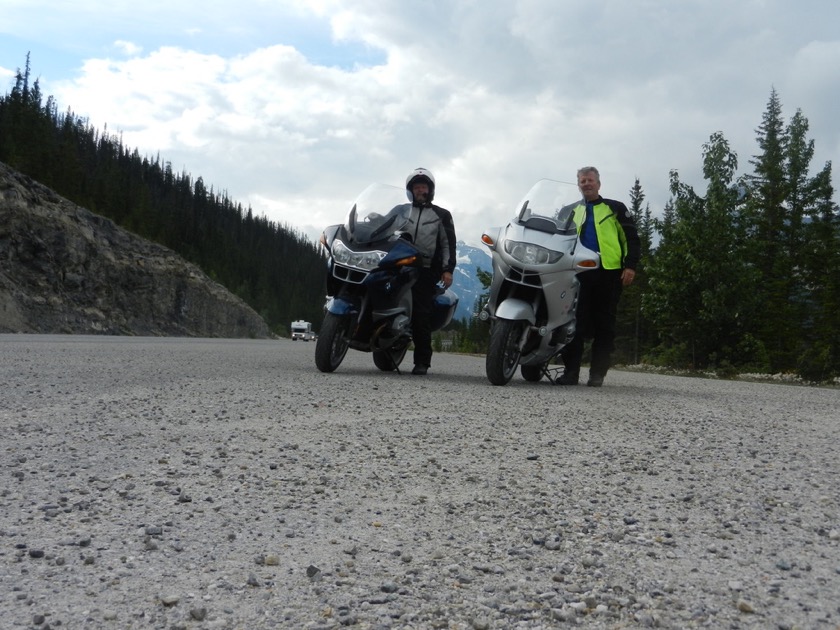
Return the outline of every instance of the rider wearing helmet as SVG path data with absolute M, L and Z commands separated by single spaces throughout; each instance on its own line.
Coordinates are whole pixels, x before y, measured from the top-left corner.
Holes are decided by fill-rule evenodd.
M 431 364 L 432 350 L 431 335 L 432 327 L 431 320 L 437 283 L 441 282 L 446 289 L 452 284 L 456 258 L 456 238 L 453 220 L 449 211 L 432 203 L 435 192 L 435 180 L 433 174 L 425 168 L 416 168 L 406 177 L 406 191 L 412 206 L 409 224 L 406 228 L 422 255 L 423 265 L 418 279 L 413 288 L 412 334 L 415 348 L 413 375 L 425 375 Z

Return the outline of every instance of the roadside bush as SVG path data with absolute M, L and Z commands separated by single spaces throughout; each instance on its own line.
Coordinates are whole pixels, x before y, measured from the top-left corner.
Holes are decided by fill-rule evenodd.
M 835 375 L 832 369 L 832 355 L 830 347 L 825 344 L 817 344 L 806 349 L 799 357 L 797 364 L 796 372 L 803 380 L 816 383 L 828 381 Z
M 657 367 L 685 369 L 693 370 L 695 367 L 693 363 L 689 349 L 685 342 L 669 345 L 659 345 L 648 352 L 644 358 L 643 361 Z

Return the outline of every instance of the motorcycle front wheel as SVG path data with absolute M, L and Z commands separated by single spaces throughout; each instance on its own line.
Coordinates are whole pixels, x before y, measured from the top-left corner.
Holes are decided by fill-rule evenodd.
M 528 323 L 524 321 L 515 321 L 499 319 L 495 323 L 491 332 L 488 350 L 486 357 L 486 371 L 488 379 L 493 385 L 504 385 L 508 383 L 515 373 L 521 354 L 521 348 L 520 344 L 523 334 Z
M 407 344 L 398 349 L 390 348 L 392 349 L 372 351 L 374 363 L 379 370 L 388 372 L 396 370 L 404 359 L 409 345 Z
M 343 360 L 349 347 L 349 331 L 351 323 L 351 316 L 341 316 L 327 312 L 317 339 L 315 351 L 315 360 L 317 368 L 323 372 L 332 372 L 336 370 Z

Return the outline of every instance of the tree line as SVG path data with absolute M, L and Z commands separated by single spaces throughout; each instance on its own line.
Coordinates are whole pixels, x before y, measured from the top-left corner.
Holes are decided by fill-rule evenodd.
M 749 161 L 753 171 L 737 176 L 738 158 L 721 132 L 712 134 L 703 147 L 703 172 L 706 183 L 705 195 L 698 194 L 672 171 L 670 178 L 671 200 L 656 225 L 661 241 L 650 256 L 647 273 L 648 285 L 641 300 L 642 310 L 654 335 L 649 353 L 650 361 L 726 371 L 795 372 L 808 381 L 825 381 L 840 374 L 840 219 L 831 180 L 831 162 L 827 162 L 815 175 L 810 172 L 815 142 L 808 138 L 808 121 L 799 109 L 786 123 L 778 94 L 773 89 L 757 133 L 758 152 Z
M 186 172 L 175 173 L 170 162 L 162 161 L 159 155 L 151 158 L 125 146 L 120 135 L 99 131 L 71 110 L 60 112 L 52 96 L 44 100 L 38 80 L 31 81 L 28 55 L 24 71 L 18 70 L 12 90 L 0 99 L 0 160 L 49 187 L 67 199 L 147 239 L 163 244 L 193 263 L 256 310 L 275 333 L 286 334 L 289 323 L 297 319 L 320 322 L 323 304 L 325 260 L 320 248 L 288 225 L 280 225 L 254 213 L 231 199 L 226 193 L 207 186 L 201 177 L 195 179 Z
M 642 243 L 642 262 L 634 284 L 625 289 L 619 308 L 615 362 L 717 372 L 721 376 L 745 372 L 798 374 L 807 381 L 827 381 L 840 375 L 840 210 L 834 200 L 830 161 L 812 175 L 814 141 L 808 137 L 809 123 L 799 110 L 786 122 L 777 92 L 773 89 L 756 133 L 758 151 L 749 161 L 751 172 L 738 175 L 738 158 L 721 132 L 714 132 L 701 149 L 705 190 L 699 192 L 681 180 L 677 170 L 670 173 L 670 199 L 655 219 L 638 178 L 629 190 L 629 208 L 636 219 Z M 170 247 L 249 303 L 280 334 L 293 318 L 321 322 L 324 290 L 324 257 L 319 248 L 289 226 L 271 222 L 184 172 L 177 173 L 157 155 L 152 159 L 124 146 L 120 136 L 99 131 L 70 110 L 60 114 L 52 97 L 44 101 L 37 80 L 31 83 L 28 55 L 24 71 L 18 71 L 13 89 L 0 100 L 0 160 L 38 180 L 70 200 L 142 236 Z M 487 349 L 488 325 L 474 318 L 453 323 L 444 333 L 457 351 L 482 353 Z M 487 287 L 490 275 L 480 272 Z

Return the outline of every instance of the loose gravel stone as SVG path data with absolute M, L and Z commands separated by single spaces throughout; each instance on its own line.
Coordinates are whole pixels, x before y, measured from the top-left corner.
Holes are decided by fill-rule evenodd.
M 487 383 L 482 358 L 436 353 L 426 380 L 376 369 L 369 355 L 352 350 L 333 375 L 316 371 L 312 344 L 270 341 L 0 335 L 3 444 L 0 459 L 0 578 L 8 596 L 0 599 L 0 618 L 8 627 L 233 628 L 371 629 L 610 628 L 804 628 L 836 626 L 840 588 L 840 438 L 838 390 L 672 377 L 611 370 L 604 387 L 563 390 L 517 378 L 503 388 Z

